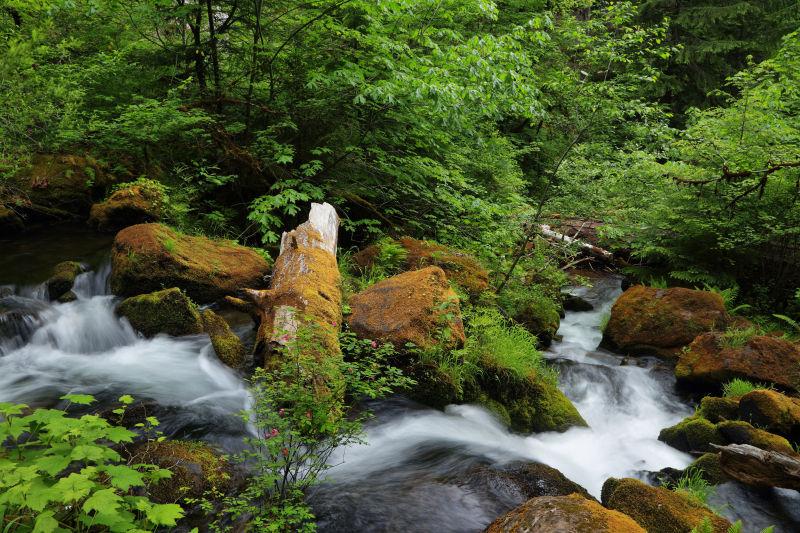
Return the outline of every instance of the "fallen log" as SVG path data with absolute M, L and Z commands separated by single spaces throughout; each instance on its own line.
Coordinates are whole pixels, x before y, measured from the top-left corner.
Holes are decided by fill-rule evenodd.
M 578 247 L 583 251 L 588 254 L 599 259 L 610 262 L 614 262 L 614 257 L 612 253 L 604 249 L 583 241 L 575 237 L 571 237 L 565 234 L 554 231 L 548 224 L 542 224 L 539 226 L 543 235 L 547 238 L 552 240 L 564 242 Z
M 333 206 L 327 203 L 322 204 L 312 203 L 308 220 L 291 231 L 282 233 L 280 253 L 275 263 L 269 290 L 244 289 L 241 294 L 255 309 L 259 324 L 254 352 L 257 361 L 262 359 L 267 366 L 278 347 L 284 346 L 295 340 L 300 328 L 306 324 L 313 332 L 314 352 L 319 356 L 341 356 L 338 334 L 342 320 L 340 278 L 336 256 L 339 218 Z M 229 299 L 230 304 L 241 307 L 241 301 Z
M 764 450 L 747 444 L 734 444 L 723 446 L 711 445 L 720 452 L 720 464 L 724 473 L 732 478 L 745 484 L 760 487 L 776 487 L 800 490 L 800 455 L 794 456 L 779 452 Z

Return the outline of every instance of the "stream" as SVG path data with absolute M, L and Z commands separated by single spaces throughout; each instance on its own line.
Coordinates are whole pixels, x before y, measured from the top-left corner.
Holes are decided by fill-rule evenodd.
M 366 443 L 337 450 L 328 478 L 310 494 L 321 532 L 396 531 L 476 532 L 524 500 L 516 490 L 477 473 L 519 461 L 546 463 L 599 498 L 601 486 L 609 476 L 646 478 L 664 467 L 685 468 L 693 458 L 656 440 L 659 432 L 693 412 L 692 402 L 676 393 L 671 368 L 652 358 L 625 358 L 598 348 L 603 318 L 621 291 L 618 277 L 593 279 L 593 286 L 571 289 L 594 305 L 590 312 L 567 312 L 558 333 L 564 338 L 544 354 L 560 370 L 560 386 L 590 425 L 561 433 L 517 434 L 507 431 L 489 411 L 473 405 L 451 405 L 442 412 L 397 397 L 370 404 L 376 416 L 367 427 Z M 0 242 L 0 401 L 24 402 L 34 406 L 59 406 L 59 397 L 70 392 L 96 395 L 101 409 L 110 406 L 124 393 L 148 403 L 166 435 L 205 440 L 230 451 L 239 449 L 246 429 L 236 414 L 248 406 L 249 397 L 241 376 L 218 361 L 207 336 L 141 338 L 113 312 L 118 300 L 107 291 L 109 238 L 77 227 L 26 235 L 25 240 Z M 710 505 L 731 520 L 742 518 L 747 533 L 775 524 L 777 532 L 800 532 L 800 494 L 785 490 L 755 491 L 730 482 L 718 487 Z M 83 261 L 91 270 L 79 276 L 73 289 L 79 299 L 69 303 L 49 302 L 43 282 L 55 264 L 66 259 Z M 247 324 L 235 328 L 238 334 L 247 335 Z

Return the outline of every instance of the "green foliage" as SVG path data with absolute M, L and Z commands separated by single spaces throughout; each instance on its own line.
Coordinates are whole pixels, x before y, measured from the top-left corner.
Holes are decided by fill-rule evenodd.
M 76 418 L 68 416 L 66 411 L 40 408 L 31 411 L 27 406 L 0 402 L 0 440 L 5 444 L 0 450 L 0 522 L 6 531 L 36 531 L 47 532 L 71 530 L 136 531 L 175 526 L 184 511 L 176 504 L 157 504 L 140 494 L 140 490 L 171 476 L 171 471 L 148 464 L 127 464 L 115 449 L 116 445 L 132 442 L 135 434 L 96 415 L 86 414 Z M 61 398 L 69 403 L 86 406 L 95 401 L 90 395 L 73 394 Z M 113 412 L 122 419 L 126 408 L 133 400 L 129 395 L 120 398 L 121 406 Z M 158 422 L 153 419 L 148 424 L 150 430 Z
M 257 437 L 246 439 L 250 447 L 237 458 L 249 465 L 253 474 L 243 492 L 224 499 L 225 512 L 235 518 L 248 516 L 251 526 L 261 531 L 315 531 L 314 517 L 304 500 L 305 491 L 320 480 L 325 471 L 331 467 L 330 458 L 336 448 L 362 440 L 362 422 L 371 415 L 363 409 L 352 416 L 344 416 L 356 402 L 385 396 L 412 383 L 397 369 L 388 365 L 385 359 L 395 354 L 392 345 L 377 346 L 373 341 L 359 340 L 350 332 L 341 333 L 340 340 L 346 360 L 325 351 L 319 343 L 320 327 L 309 324 L 299 329 L 297 334 L 284 334 L 286 345 L 267 368 L 257 368 L 251 380 L 252 408 L 243 415 L 243 419 L 257 429 Z
M 739 348 L 744 346 L 755 336 L 759 334 L 758 329 L 753 325 L 742 328 L 732 327 L 723 332 L 720 336 L 720 346 L 727 348 Z
M 684 494 L 696 502 L 704 505 L 708 503 L 708 499 L 715 493 L 715 487 L 707 482 L 701 469 L 693 468 L 689 467 L 684 473 L 675 483 L 671 484 L 669 488 L 677 492 Z
M 758 383 L 753 383 L 739 378 L 735 378 L 723 385 L 723 397 L 739 397 L 755 390 L 764 389 L 771 389 L 774 387 L 770 384 Z

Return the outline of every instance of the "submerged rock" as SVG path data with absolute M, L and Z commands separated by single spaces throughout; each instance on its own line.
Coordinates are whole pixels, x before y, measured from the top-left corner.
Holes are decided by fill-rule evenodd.
M 564 294 L 562 299 L 564 311 L 583 312 L 591 311 L 595 308 L 589 301 L 579 296 L 568 294 Z
M 52 300 L 58 300 L 72 289 L 75 280 L 78 275 L 86 270 L 81 263 L 73 261 L 66 261 L 58 264 L 54 267 L 51 277 L 46 282 L 49 298 Z
M 705 506 L 683 494 L 660 487 L 653 487 L 633 478 L 608 478 L 602 488 L 602 502 L 607 508 L 619 511 L 631 517 L 646 530 L 661 533 L 686 533 L 706 522 L 710 523 L 713 533 L 726 533 L 731 525 L 729 521 L 716 514 Z
M 265 258 L 255 251 L 231 242 L 185 235 L 160 224 L 138 224 L 125 228 L 116 235 L 112 250 L 112 264 L 111 287 L 113 293 L 122 296 L 132 296 L 161 289 L 165 287 L 180 287 L 195 301 L 204 302 L 216 300 L 244 288 L 259 288 L 265 286 L 265 279 L 271 267 Z
M 164 199 L 164 193 L 154 181 L 152 185 L 146 183 L 133 183 L 112 193 L 107 199 L 102 202 L 92 205 L 89 219 L 89 223 L 98 229 L 104 231 L 112 231 L 136 224 L 158 221 L 161 217 Z
M 415 270 L 431 266 L 438 266 L 445 272 L 448 278 L 460 286 L 471 296 L 477 296 L 488 289 L 489 284 L 488 273 L 473 256 L 433 242 L 414 239 L 410 237 L 403 237 L 392 243 L 400 246 L 405 250 L 402 267 L 406 270 Z M 353 256 L 354 261 L 361 269 L 369 269 L 379 261 L 381 256 L 381 246 L 386 246 L 380 243 L 363 249 Z
M 486 466 L 479 466 L 474 468 L 467 474 L 466 483 L 471 486 L 478 485 L 489 487 L 491 492 L 497 492 L 492 487 L 501 487 L 504 492 L 513 492 L 517 494 L 524 500 L 536 497 L 547 496 L 567 496 L 574 493 L 588 499 L 595 500 L 582 486 L 570 480 L 558 470 L 543 463 L 532 463 L 516 462 L 499 469 Z
M 650 353 L 665 357 L 675 357 L 682 348 L 692 342 L 698 334 L 718 329 L 724 329 L 729 320 L 721 295 L 712 292 L 680 288 L 660 289 L 638 285 L 626 290 L 613 305 L 608 323 L 604 331 L 603 344 L 613 349 L 636 355 Z
M 231 329 L 226 320 L 209 309 L 203 311 L 201 316 L 205 332 L 208 333 L 217 356 L 223 363 L 234 369 L 242 369 L 245 365 L 245 359 L 246 355 L 244 346 L 240 339 Z
M 451 348 L 463 345 L 465 338 L 458 297 L 449 285 L 444 271 L 440 267 L 434 266 L 403 273 L 381 281 L 352 297 L 349 303 L 352 311 L 348 320 L 351 329 L 361 337 L 383 342 L 390 342 L 400 349 L 409 342 L 422 349 L 440 345 Z
M 203 333 L 203 322 L 197 307 L 186 294 L 176 287 L 147 294 L 139 295 L 125 299 L 117 308 L 117 313 L 128 319 L 132 327 L 147 337 L 151 337 L 161 333 L 178 336 Z
M 749 421 L 753 424 L 769 431 L 783 436 L 796 442 L 800 442 L 800 399 L 787 396 L 773 390 L 760 389 L 744 394 L 738 403 L 738 410 L 739 418 Z
M 735 378 L 740 378 L 752 381 L 772 383 L 782 388 L 796 390 L 800 381 L 800 346 L 783 339 L 769 336 L 753 336 L 742 346 L 727 346 L 724 335 L 715 331 L 698 336 L 681 355 L 675 369 L 675 375 L 680 383 L 708 390 L 721 390 L 722 384 Z
M 644 530 L 629 517 L 619 512 L 607 509 L 595 502 L 576 494 L 567 496 L 545 497 L 533 498 L 494 521 L 485 529 L 485 533 L 531 533 L 535 532 L 548 533 L 558 532 L 563 533 L 644 533 Z

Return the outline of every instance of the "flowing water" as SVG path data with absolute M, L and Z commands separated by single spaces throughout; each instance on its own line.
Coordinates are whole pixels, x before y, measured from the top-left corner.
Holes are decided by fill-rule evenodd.
M 668 467 L 684 468 L 692 458 L 656 440 L 659 431 L 691 413 L 690 403 L 676 394 L 671 370 L 653 359 L 639 358 L 628 360 L 597 348 L 601 338 L 600 323 L 620 291 L 618 278 L 597 279 L 593 287 L 574 290 L 595 305 L 595 311 L 566 313 L 559 331 L 564 341 L 556 342 L 545 355 L 560 369 L 560 385 L 590 425 L 565 432 L 524 435 L 510 433 L 487 410 L 471 405 L 451 406 L 440 412 L 397 397 L 371 405 L 377 418 L 368 427 L 366 443 L 339 450 L 328 480 L 315 490 L 311 499 L 322 531 L 415 531 L 460 532 L 479 531 L 495 518 L 524 500 L 520 492 L 486 473 L 515 461 L 540 462 L 552 466 L 599 498 L 602 482 L 610 476 L 646 477 L 648 472 Z M 207 336 L 141 338 L 113 311 L 118 300 L 108 294 L 107 237 L 68 233 L 66 237 L 51 232 L 20 242 L 0 243 L 0 401 L 19 401 L 38 406 L 59 405 L 59 397 L 70 392 L 96 394 L 103 408 L 125 393 L 146 401 L 167 435 L 205 439 L 229 450 L 238 449 L 246 429 L 235 415 L 249 404 L 242 378 L 217 360 Z M 745 519 L 747 532 L 775 523 L 779 532 L 800 531 L 800 500 L 796 492 L 779 490 L 756 492 L 734 484 L 721 485 L 712 503 L 728 517 Z M 54 264 L 65 259 L 83 260 L 92 270 L 78 277 L 74 289 L 79 299 L 69 303 L 49 302 L 42 282 Z

